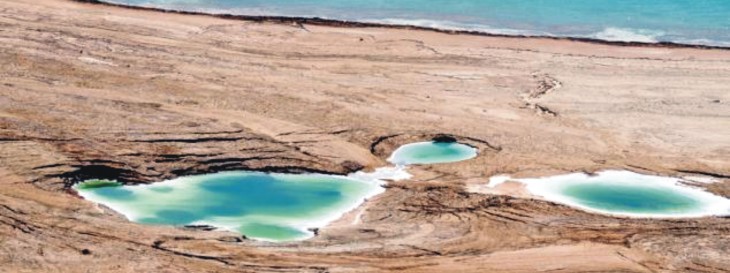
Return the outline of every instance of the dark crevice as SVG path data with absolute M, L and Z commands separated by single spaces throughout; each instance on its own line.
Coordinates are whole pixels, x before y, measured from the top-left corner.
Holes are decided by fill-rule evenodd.
M 679 169 L 675 169 L 675 171 L 688 174 L 702 175 L 720 179 L 730 179 L 730 175 L 728 174 L 723 174 L 711 172 L 695 170 Z
M 559 116 L 557 112 L 552 110 L 545 106 L 538 104 L 534 104 L 535 109 L 539 111 L 540 113 L 547 114 L 551 116 L 555 117 Z
M 187 253 L 173 250 L 162 247 L 163 241 L 155 241 L 152 246 L 155 249 L 171 253 L 172 254 L 190 258 L 214 261 L 228 265 L 233 265 L 231 262 L 227 261 L 227 257 L 210 256 Z
M 16 217 L 4 215 L 0 215 L 0 224 L 5 224 L 11 227 L 16 230 L 18 230 L 26 234 L 32 234 L 39 230 L 40 228 Z
M 412 257 L 431 256 L 443 256 L 443 253 L 435 250 L 432 250 L 416 246 L 412 245 L 409 245 L 403 244 L 400 246 L 408 247 L 412 249 L 420 251 L 425 252 L 425 255 L 415 255 Z
M 206 137 L 204 138 L 172 138 L 154 139 L 132 140 L 128 140 L 129 142 L 146 143 L 168 143 L 172 142 L 181 143 L 192 143 L 215 142 L 234 142 L 244 140 L 264 140 L 263 138 L 257 137 Z
M 224 134 L 236 134 L 243 133 L 244 130 L 240 129 L 239 130 L 227 131 L 208 132 L 191 132 L 191 134 L 198 135 L 205 135 Z
M 461 137 L 461 138 L 478 143 L 483 144 L 491 149 L 500 152 L 498 151 L 502 151 L 502 147 L 500 146 L 494 145 L 489 142 L 488 141 L 472 137 Z
M 66 166 L 68 165 L 64 164 L 58 163 L 60 164 L 51 164 L 38 166 L 31 168 L 34 170 L 38 170 L 50 168 L 53 168 Z
M 16 209 L 12 208 L 9 206 L 4 204 L 0 204 L 0 208 L 1 207 L 15 214 L 26 215 L 26 213 Z
M 188 157 L 211 157 L 223 155 L 223 153 L 212 153 L 200 154 L 188 153 L 185 153 L 181 154 L 162 154 L 154 155 L 154 156 L 163 158 L 168 159 L 178 159 Z
M 457 139 L 454 137 L 450 135 L 445 135 L 441 134 L 443 135 L 438 135 L 432 138 L 433 141 L 439 143 L 453 143 L 457 142 Z
M 400 136 L 403 134 L 392 134 L 394 135 L 381 136 L 377 138 L 371 143 L 370 148 L 370 152 L 374 154 L 376 153 L 376 149 L 378 145 L 382 143 L 382 142 L 394 137 Z
M 120 182 L 138 181 L 139 173 L 134 171 L 125 169 L 122 167 L 116 167 L 105 165 L 98 165 L 81 165 L 71 166 L 77 169 L 73 171 L 67 172 L 55 176 L 61 178 L 64 182 L 64 187 L 67 189 L 72 187 L 75 183 L 87 180 L 94 179 L 116 180 Z
M 242 163 L 247 161 L 262 160 L 283 160 L 296 161 L 312 163 L 317 163 L 312 161 L 298 158 L 279 156 L 255 156 L 251 157 L 239 157 L 221 158 L 217 158 L 198 161 L 199 164 L 206 164 L 229 163 Z

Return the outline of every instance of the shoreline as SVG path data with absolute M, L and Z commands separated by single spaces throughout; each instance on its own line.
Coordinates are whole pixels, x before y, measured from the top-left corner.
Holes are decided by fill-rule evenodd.
M 710 272 L 704 265 L 728 269 L 728 216 L 666 220 L 607 217 L 525 195 L 520 183 L 510 182 L 498 188 L 514 196 L 470 192 L 467 188 L 497 174 L 531 177 L 621 168 L 647 174 L 713 177 L 716 183 L 696 185 L 716 195 L 730 198 L 729 126 L 730 106 L 730 51 L 611 46 L 552 39 L 498 38 L 390 28 L 355 28 L 251 22 L 86 4 L 67 0 L 0 0 L 1 47 L 0 52 L 0 178 L 0 237 L 9 238 L 0 254 L 9 272 L 153 272 L 163 268 L 173 271 L 346 272 L 534 272 L 561 269 L 565 272 L 662 272 L 669 267 Z M 389 182 L 384 193 L 320 230 L 320 237 L 280 245 L 239 239 L 234 233 L 196 228 L 161 228 L 133 223 L 106 206 L 98 206 L 69 193 L 68 184 L 86 177 L 122 177 L 139 182 L 162 181 L 188 175 L 238 170 L 307 172 L 316 170 L 348 174 L 359 169 L 388 176 L 405 175 L 404 171 L 378 169 L 400 144 L 423 141 L 446 135 L 479 148 L 479 156 L 469 161 L 408 167 L 409 181 Z M 189 205 L 206 206 L 199 197 Z
M 74 2 L 88 4 L 122 8 L 135 10 L 149 11 L 185 15 L 204 16 L 229 20 L 247 21 L 263 23 L 288 24 L 297 24 L 301 25 L 306 24 L 312 25 L 345 28 L 380 28 L 404 30 L 412 30 L 429 31 L 439 33 L 457 35 L 466 35 L 499 38 L 522 39 L 528 38 L 549 40 L 578 42 L 601 45 L 628 47 L 667 48 L 680 49 L 684 48 L 710 50 L 726 50 L 730 51 L 730 46 L 691 44 L 664 41 L 660 42 L 614 41 L 585 37 L 581 37 L 537 35 L 518 35 L 491 33 L 485 31 L 449 29 L 403 24 L 394 24 L 341 20 L 316 17 L 283 16 L 267 15 L 239 15 L 227 13 L 213 13 L 198 11 L 190 11 L 131 5 L 107 2 L 98 0 L 66 0 Z

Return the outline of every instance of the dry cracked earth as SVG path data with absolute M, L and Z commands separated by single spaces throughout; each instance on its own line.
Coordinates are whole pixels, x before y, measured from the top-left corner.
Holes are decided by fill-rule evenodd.
M 0 272 L 726 272 L 730 271 L 730 219 L 721 217 L 663 220 L 618 218 L 588 213 L 533 197 L 469 192 L 466 186 L 484 183 L 494 174 L 528 176 L 622 168 L 652 174 L 711 177 L 718 182 L 699 185 L 718 195 L 730 197 L 730 50 L 645 46 L 619 46 L 550 39 L 484 37 L 402 29 L 340 27 L 231 20 L 199 15 L 183 15 L 57 0 L 0 0 Z M 123 216 L 81 199 L 68 187 L 87 178 L 110 178 L 130 184 L 149 183 L 181 176 L 230 170 L 342 173 L 388 165 L 384 160 L 398 145 L 445 135 L 480 148 L 480 157 L 459 163 L 410 167 L 414 179 L 389 183 L 385 193 L 363 204 L 358 222 L 346 218 L 322 229 L 317 237 L 306 241 L 276 244 L 253 241 L 232 233 L 188 227 L 147 226 L 128 222 Z

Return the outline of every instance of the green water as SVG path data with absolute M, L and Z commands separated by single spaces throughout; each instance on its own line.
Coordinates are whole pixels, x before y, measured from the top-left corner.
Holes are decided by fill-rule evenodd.
M 339 176 L 332 176 L 309 174 L 301 175 L 273 174 L 254 172 L 229 172 L 216 174 L 187 177 L 149 185 L 133 186 L 122 186 L 112 183 L 101 184 L 97 181 L 79 184 L 74 188 L 86 199 L 103 204 L 123 214 L 133 221 L 146 224 L 161 225 L 210 225 L 240 232 L 248 237 L 270 241 L 287 241 L 307 238 L 313 236 L 306 228 L 321 227 L 360 204 L 364 199 L 382 191 L 382 187 L 371 181 L 362 181 Z
M 602 171 L 593 176 L 579 173 L 532 179 L 515 179 L 526 184 L 526 188 L 532 193 L 549 200 L 594 212 L 637 217 L 675 218 L 680 217 L 698 217 L 716 215 L 730 215 L 730 200 L 710 193 L 698 188 L 683 185 L 678 178 L 656 176 L 640 174 L 627 171 Z
M 457 162 L 473 158 L 477 156 L 477 150 L 470 146 L 454 142 L 421 142 L 404 145 L 397 149 L 388 160 L 389 162 L 400 165 L 417 164 L 431 164 Z
M 312 236 L 311 228 L 320 228 L 337 219 L 344 213 L 354 209 L 366 199 L 384 191 L 382 179 L 399 180 L 411 177 L 402 166 L 381 168 L 371 173 L 358 172 L 347 176 L 340 176 L 309 174 L 278 174 L 255 172 L 231 172 L 185 177 L 148 185 L 126 186 L 113 181 L 93 180 L 78 184 L 74 187 L 85 199 L 108 206 L 135 222 L 153 225 L 208 225 L 238 232 L 250 238 L 275 242 L 305 239 Z M 451 162 L 463 160 L 476 156 L 476 149 L 459 143 L 427 142 L 406 145 L 398 149 L 392 157 L 397 164 L 418 164 Z
M 662 188 L 638 186 L 600 184 L 592 185 L 582 184 L 568 186 L 563 190 L 563 194 L 572 198 L 577 203 L 593 208 L 609 211 L 615 211 L 639 213 L 683 213 L 690 212 L 702 206 L 702 201 L 690 197 L 676 190 L 669 188 Z
M 78 185 L 77 188 L 80 189 L 91 189 L 102 188 L 113 187 L 122 186 L 122 184 L 115 181 L 103 180 L 90 180 L 85 182 Z

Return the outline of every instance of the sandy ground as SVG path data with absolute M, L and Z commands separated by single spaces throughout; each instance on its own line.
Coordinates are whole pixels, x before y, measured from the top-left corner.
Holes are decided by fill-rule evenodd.
M 518 188 L 508 186 L 503 194 L 468 192 L 496 173 L 518 177 L 606 169 L 628 169 L 647 173 L 713 177 L 718 183 L 701 185 L 718 194 L 730 197 L 730 50 L 616 46 L 546 39 L 484 37 L 386 28 L 351 28 L 263 23 L 135 10 L 57 0 L 0 0 L 0 272 L 439 272 L 727 272 L 730 267 L 730 220 L 721 217 L 679 220 L 622 219 L 590 214 L 527 196 Z M 130 183 L 149 183 L 183 175 L 241 169 L 295 172 L 309 171 L 341 173 L 387 165 L 384 160 L 397 145 L 431 138 L 444 133 L 480 148 L 480 157 L 460 163 L 411 167 L 414 180 L 390 183 L 387 191 L 309 241 L 284 244 L 270 244 L 242 239 L 234 233 L 138 225 L 73 195 L 66 187 L 85 178 L 114 178 Z

